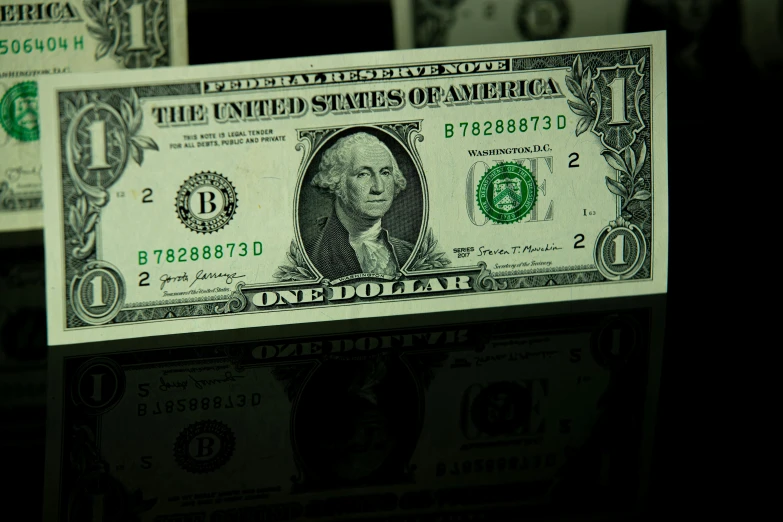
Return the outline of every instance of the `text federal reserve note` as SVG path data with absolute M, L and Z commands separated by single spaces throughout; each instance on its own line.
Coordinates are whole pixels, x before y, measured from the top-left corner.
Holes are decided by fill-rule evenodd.
M 654 422 L 660 345 L 652 341 L 653 310 L 644 308 L 521 321 L 415 330 L 362 333 L 344 336 L 72 356 L 56 353 L 57 367 L 52 370 L 47 462 L 46 521 L 135 520 L 139 522 L 287 520 L 444 520 L 435 514 L 465 515 L 459 520 L 495 520 L 492 514 L 503 509 L 525 514 L 632 512 L 644 494 Z
M 666 91 L 664 33 L 648 33 L 627 36 L 285 60 L 173 69 L 131 75 L 122 73 L 48 77 L 42 85 L 44 162 L 49 343 L 63 344 L 176 333 L 283 325 L 666 292 L 667 240 Z
M 37 79 L 46 75 L 79 72 L 159 67 L 188 64 L 186 0 L 78 0 L 60 1 L 0 0 L 0 231 L 42 228 L 42 198 Z

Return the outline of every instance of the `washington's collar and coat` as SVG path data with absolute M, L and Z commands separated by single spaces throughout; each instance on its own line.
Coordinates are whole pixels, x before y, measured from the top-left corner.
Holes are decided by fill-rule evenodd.
M 362 236 L 368 237 L 373 236 L 377 238 L 373 243 L 385 245 L 390 255 L 388 261 L 394 264 L 394 272 L 406 263 L 412 252 L 414 246 L 406 241 L 389 235 L 387 230 L 380 227 L 380 222 L 369 230 L 359 234 L 350 234 L 336 212 L 328 218 L 313 249 L 312 260 L 318 270 L 325 278 L 332 280 L 351 275 L 365 272 L 363 268 L 353 244 L 358 246 L 363 241 Z

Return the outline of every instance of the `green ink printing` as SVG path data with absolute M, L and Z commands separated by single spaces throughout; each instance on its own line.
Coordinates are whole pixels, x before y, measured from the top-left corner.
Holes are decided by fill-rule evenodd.
M 15 85 L 5 93 L 0 101 L 0 124 L 11 137 L 23 142 L 37 141 L 39 137 L 37 82 L 29 81 Z
M 251 243 L 247 242 L 219 244 L 212 246 L 206 244 L 202 247 L 158 249 L 149 251 L 145 250 L 138 251 L 138 265 L 173 263 L 208 260 L 212 259 L 219 260 L 225 257 L 230 258 L 251 256 L 256 257 L 262 255 L 263 251 L 262 241 L 255 241 Z
M 477 191 L 477 203 L 483 214 L 489 219 L 496 223 L 507 224 L 518 222 L 530 213 L 537 199 L 537 185 L 532 173 L 526 167 L 514 162 L 505 162 L 497 165 L 488 170 L 480 180 Z

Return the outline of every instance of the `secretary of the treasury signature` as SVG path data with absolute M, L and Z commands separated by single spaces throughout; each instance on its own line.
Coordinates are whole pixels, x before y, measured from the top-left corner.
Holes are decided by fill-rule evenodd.
M 530 244 L 523 246 L 513 246 L 505 248 L 490 249 L 483 246 L 479 247 L 477 257 L 490 256 L 523 254 L 545 252 L 549 252 L 564 249 L 561 247 L 557 247 L 554 243 L 550 244 L 548 243 L 544 245 L 534 245 Z
M 160 289 L 163 290 L 166 284 L 182 283 L 189 282 L 188 288 L 201 281 L 218 280 L 224 281 L 228 285 L 232 284 L 235 279 L 245 277 L 245 275 L 239 275 L 235 272 L 231 273 L 213 272 L 206 272 L 203 270 L 199 270 L 193 278 L 190 277 L 186 271 L 181 275 L 175 275 L 171 276 L 167 274 L 161 275 L 161 285 Z

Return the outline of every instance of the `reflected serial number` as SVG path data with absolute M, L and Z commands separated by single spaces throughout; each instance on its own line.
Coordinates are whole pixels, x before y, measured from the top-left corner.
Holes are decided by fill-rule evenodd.
M 555 453 L 549 453 L 545 455 L 540 455 L 520 457 L 514 456 L 483 459 L 475 459 L 451 462 L 452 463 L 438 462 L 436 469 L 436 477 L 442 477 L 447 475 L 454 476 L 474 473 L 489 473 L 509 471 L 518 471 L 533 470 L 552 467 L 556 465 L 557 458 Z
M 230 395 L 223 397 L 219 396 L 185 399 L 162 401 L 157 401 L 151 404 L 143 403 L 138 403 L 137 412 L 138 416 L 170 414 L 177 412 L 196 411 L 202 411 L 220 409 L 242 408 L 248 406 L 256 407 L 260 405 L 261 401 L 261 396 L 258 392 L 248 395 L 244 394 Z

